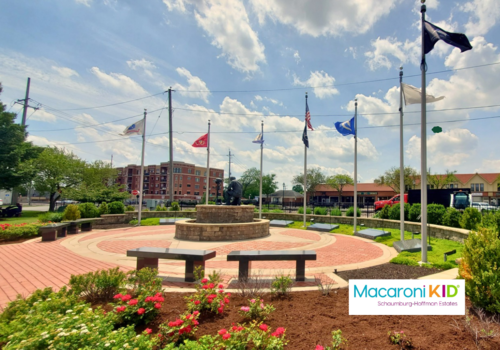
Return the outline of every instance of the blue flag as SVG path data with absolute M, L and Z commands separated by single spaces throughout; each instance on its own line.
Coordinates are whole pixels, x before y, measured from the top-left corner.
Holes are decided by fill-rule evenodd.
M 338 132 L 344 136 L 352 135 L 356 136 L 356 133 L 354 125 L 354 116 L 353 118 L 347 121 L 343 122 L 337 122 L 336 121 L 335 126 Z
M 425 54 L 429 53 L 434 47 L 437 41 L 442 40 L 450 45 L 454 46 L 459 48 L 462 52 L 473 49 L 466 35 L 459 33 L 451 33 L 444 30 L 426 21 L 425 20 L 424 27 L 424 50 Z

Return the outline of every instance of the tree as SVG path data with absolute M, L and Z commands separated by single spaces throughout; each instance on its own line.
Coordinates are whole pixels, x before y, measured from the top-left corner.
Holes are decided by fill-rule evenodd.
M 395 192 L 400 193 L 400 171 L 399 167 L 393 167 L 388 170 L 381 176 L 374 180 L 374 183 L 378 185 L 385 185 L 391 187 Z M 404 181 L 405 187 L 411 187 L 416 179 L 420 177 L 416 169 L 409 167 L 404 167 Z
M 455 175 L 457 171 L 452 171 L 446 170 L 446 174 L 445 175 L 431 174 L 431 170 L 430 167 L 427 176 L 427 181 L 431 188 L 440 189 L 446 188 L 450 183 L 454 182 L 458 182 L 458 180 Z
M 242 189 L 243 197 L 248 198 L 250 198 L 251 193 L 248 193 L 248 189 L 253 186 L 253 191 L 251 192 L 255 192 L 255 184 L 259 182 L 260 176 L 260 172 L 261 171 L 254 167 L 253 168 L 247 169 L 241 176 L 238 180 L 242 185 Z M 259 189 L 257 185 L 257 193 L 259 193 Z
M 302 185 L 298 184 L 297 184 L 293 186 L 292 189 L 294 191 L 299 193 L 303 193 L 303 189 Z
M 16 114 L 5 112 L 5 106 L 0 102 L 0 189 L 5 189 L 9 190 L 22 185 L 31 179 L 31 173 L 28 168 L 22 166 L 23 163 L 37 157 L 44 148 L 33 146 L 31 142 L 26 142 L 25 139 L 27 134 L 24 126 L 15 123 Z M 0 93 L 2 88 L 0 83 Z
M 266 195 L 266 198 L 268 198 L 268 195 L 274 193 L 278 188 L 278 182 L 274 179 L 276 178 L 276 174 L 266 174 L 268 175 L 263 175 L 262 180 L 262 193 Z M 259 182 L 259 187 L 260 185 L 260 180 Z
M 326 183 L 337 190 L 339 194 L 339 203 L 342 202 L 342 193 L 344 186 L 348 185 L 354 185 L 354 181 L 353 178 L 348 175 L 342 174 L 336 174 L 338 175 L 331 176 L 327 178 Z
M 41 192 L 48 192 L 50 197 L 49 207 L 49 211 L 53 211 L 55 207 L 55 203 L 58 195 L 64 191 L 77 186 L 83 182 L 83 175 L 86 167 L 86 163 L 71 152 L 68 152 L 63 149 L 59 149 L 56 147 L 48 147 L 42 152 L 37 159 L 33 161 L 33 166 L 37 169 L 37 173 L 34 179 L 34 185 L 37 190 Z
M 318 168 L 307 169 L 307 192 L 312 193 L 312 197 L 314 197 L 316 187 L 320 184 L 326 183 L 326 178 L 325 174 L 321 172 L 322 171 Z M 304 173 L 297 175 L 291 180 L 293 184 L 304 184 Z M 306 198 L 303 199 L 306 200 Z

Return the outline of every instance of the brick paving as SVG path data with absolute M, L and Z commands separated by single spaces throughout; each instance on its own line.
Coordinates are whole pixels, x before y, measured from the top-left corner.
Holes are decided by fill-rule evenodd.
M 314 241 L 320 241 L 321 237 L 318 233 L 309 231 L 299 230 L 286 230 L 288 231 L 284 231 L 280 232 L 280 235 L 292 236 L 295 237 L 302 238 Z
M 102 241 L 97 244 L 97 247 L 102 250 L 108 252 L 126 255 L 126 250 L 133 249 L 143 247 L 156 247 L 169 248 L 172 242 L 171 241 L 155 240 L 105 240 L 107 241 Z

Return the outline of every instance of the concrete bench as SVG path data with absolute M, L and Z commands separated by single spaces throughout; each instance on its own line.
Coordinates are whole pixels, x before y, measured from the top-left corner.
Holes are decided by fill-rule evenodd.
M 305 260 L 317 260 L 316 252 L 312 250 L 298 250 L 296 251 L 236 251 L 230 252 L 227 256 L 227 261 L 239 261 L 239 273 L 238 277 L 239 281 L 244 281 L 248 279 L 250 268 L 250 261 L 285 261 L 296 260 L 296 281 L 305 281 Z
M 185 282 L 194 282 L 194 271 L 195 267 L 201 266 L 204 271 L 205 269 L 205 261 L 213 258 L 217 255 L 215 251 L 184 249 L 176 249 L 153 247 L 143 247 L 134 249 L 127 250 L 127 256 L 137 257 L 137 270 L 147 267 L 154 269 L 158 269 L 158 259 L 186 260 L 185 275 Z
M 68 223 L 56 223 L 54 224 L 50 224 L 43 226 L 42 225 L 39 229 L 39 233 L 41 234 L 43 242 L 48 241 L 54 241 L 58 238 L 61 238 L 66 237 L 67 233 L 67 229 L 69 225 Z
M 77 234 L 78 232 L 78 227 L 81 226 L 81 232 L 88 232 L 92 231 L 92 226 L 93 222 L 103 220 L 100 218 L 83 218 L 85 219 L 81 219 L 65 222 L 69 224 L 68 230 L 68 234 Z

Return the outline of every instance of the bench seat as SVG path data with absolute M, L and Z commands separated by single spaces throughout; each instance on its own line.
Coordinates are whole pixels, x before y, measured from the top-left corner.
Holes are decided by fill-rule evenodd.
M 58 238 L 61 238 L 66 237 L 67 233 L 67 229 L 70 225 L 67 223 L 56 223 L 54 224 L 50 224 L 43 226 L 39 227 L 39 233 L 41 234 L 42 238 L 42 242 L 49 241 L 54 241 Z
M 147 267 L 154 269 L 158 269 L 158 259 L 184 260 L 186 261 L 185 274 L 185 282 L 194 282 L 194 269 L 199 266 L 205 271 L 205 261 L 213 258 L 217 255 L 215 251 L 202 250 L 180 249 L 153 247 L 141 247 L 136 249 L 127 250 L 127 256 L 137 257 L 137 270 Z
M 281 250 L 275 251 L 264 251 L 236 251 L 230 252 L 227 256 L 227 261 L 239 261 L 239 271 L 238 278 L 240 281 L 244 281 L 248 279 L 250 268 L 250 261 L 285 261 L 296 260 L 296 281 L 305 281 L 305 260 L 317 260 L 316 252 L 312 250 L 297 250 L 291 251 L 289 250 L 285 251 Z
M 81 226 L 81 232 L 88 232 L 92 231 L 92 224 L 97 221 L 101 221 L 103 219 L 101 218 L 85 218 L 66 222 L 69 224 L 68 230 L 68 234 L 77 234 L 78 232 L 78 227 Z

